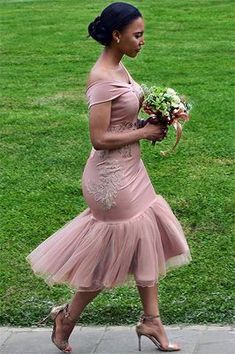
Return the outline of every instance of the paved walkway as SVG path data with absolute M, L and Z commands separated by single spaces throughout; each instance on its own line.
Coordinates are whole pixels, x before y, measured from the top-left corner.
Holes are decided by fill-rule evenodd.
M 71 337 L 70 343 L 73 347 L 73 354 L 135 354 L 139 353 L 138 348 L 137 338 L 134 327 L 82 327 L 76 326 Z M 171 341 L 178 342 L 183 349 L 177 353 L 186 354 L 235 354 L 235 330 L 231 326 L 221 327 L 212 325 L 208 326 L 198 326 L 165 326 L 166 331 Z M 62 353 L 50 342 L 51 328 L 24 328 L 0 327 L 0 354 L 57 354 Z M 148 338 L 142 336 L 142 350 L 141 354 L 160 353 Z

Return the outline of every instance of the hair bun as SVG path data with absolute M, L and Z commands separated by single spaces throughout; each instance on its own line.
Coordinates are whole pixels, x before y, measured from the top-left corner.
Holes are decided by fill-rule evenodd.
M 101 17 L 99 16 L 97 16 L 94 21 L 90 23 L 91 28 L 94 30 L 98 30 L 98 29 L 101 24 Z
M 106 45 L 109 41 L 109 37 L 107 34 L 107 30 L 102 22 L 101 16 L 97 16 L 94 21 L 89 24 L 88 28 L 88 32 L 91 37 L 103 45 Z
M 97 16 L 94 21 L 95 25 L 99 25 L 101 22 L 101 16 Z

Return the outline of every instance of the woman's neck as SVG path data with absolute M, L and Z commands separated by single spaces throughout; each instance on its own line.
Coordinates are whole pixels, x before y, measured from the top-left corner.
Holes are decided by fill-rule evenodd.
M 120 51 L 113 47 L 105 47 L 99 59 L 99 61 L 103 62 L 107 68 L 114 69 L 115 69 L 119 68 L 119 64 L 123 56 L 123 55 Z

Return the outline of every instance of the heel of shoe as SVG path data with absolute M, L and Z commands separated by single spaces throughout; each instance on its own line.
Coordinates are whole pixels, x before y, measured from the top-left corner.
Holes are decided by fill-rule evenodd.
M 46 317 L 41 320 L 37 322 L 38 327 L 39 326 L 48 322 L 48 321 L 51 316 L 49 313 Z
M 54 321 L 57 316 L 61 311 L 65 310 L 68 306 L 68 304 L 65 304 L 60 306 L 54 307 L 53 307 L 49 315 L 53 321 Z
M 138 331 L 136 331 L 138 338 L 138 350 L 141 351 L 141 335 L 142 334 L 138 333 Z
M 37 321 L 37 325 L 41 325 L 47 323 L 49 319 L 52 319 L 54 321 L 59 312 L 63 310 L 67 305 L 66 303 L 65 305 L 54 307 L 52 309 L 48 315 L 44 318 L 38 322 Z
M 141 351 L 141 335 L 138 335 L 138 350 Z

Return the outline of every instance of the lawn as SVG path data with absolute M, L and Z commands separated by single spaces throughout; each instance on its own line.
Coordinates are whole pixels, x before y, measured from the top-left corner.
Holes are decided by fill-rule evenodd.
M 87 74 L 102 49 L 97 43 L 87 37 L 87 25 L 110 2 L 101 0 L 92 2 L 78 0 L 0 1 L 1 19 L 1 136 L 0 145 L 1 231 L 0 325 L 30 326 L 46 315 L 52 305 L 69 301 L 74 291 L 64 285 L 50 287 L 33 274 L 25 259 L 26 255 L 41 242 L 87 207 L 82 195 L 81 176 L 91 148 L 89 140 L 87 106 L 85 95 L 85 87 Z M 193 260 L 190 264 L 168 273 L 159 286 L 159 297 L 161 316 L 165 324 L 194 323 L 232 323 L 232 311 L 234 304 L 232 300 L 233 270 L 232 256 L 233 236 L 233 163 L 232 114 L 234 110 L 234 91 L 232 87 L 232 16 L 233 0 L 147 0 L 149 1 L 129 1 L 138 6 L 145 19 L 145 48 L 136 59 L 124 58 L 124 63 L 132 75 L 139 83 L 164 85 L 172 87 L 189 98 L 193 105 L 191 120 L 184 127 L 183 136 L 175 153 L 166 158 L 159 154 L 160 150 L 173 145 L 175 137 L 172 130 L 167 141 L 152 146 L 149 141 L 141 140 L 142 157 L 156 191 L 166 199 L 183 226 L 191 251 Z M 80 324 L 135 324 L 142 310 L 136 289 L 132 286 L 124 286 L 103 293 L 87 308 L 80 320 Z

